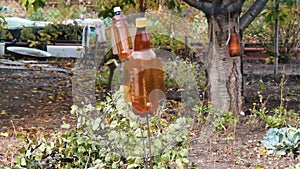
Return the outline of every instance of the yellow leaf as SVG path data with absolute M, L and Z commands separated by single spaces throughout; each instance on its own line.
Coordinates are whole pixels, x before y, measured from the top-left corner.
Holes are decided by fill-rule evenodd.
M 7 114 L 6 110 L 1 110 L 1 113 L 0 114 L 3 115 L 7 115 Z

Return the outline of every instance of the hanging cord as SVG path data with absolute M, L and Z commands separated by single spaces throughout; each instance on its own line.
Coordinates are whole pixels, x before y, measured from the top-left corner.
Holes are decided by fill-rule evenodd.
M 91 32 L 89 23 L 86 23 L 83 29 L 82 36 L 82 46 L 86 48 L 89 48 L 90 43 L 89 45 L 90 39 L 90 30 Z
M 238 15 L 237 22 L 237 26 L 236 31 L 239 35 L 240 33 L 240 15 Z
M 228 28 L 228 37 L 226 43 L 226 45 L 228 45 L 230 40 L 231 30 L 230 32 L 231 27 L 230 16 L 230 12 L 228 12 L 228 19 L 229 23 Z

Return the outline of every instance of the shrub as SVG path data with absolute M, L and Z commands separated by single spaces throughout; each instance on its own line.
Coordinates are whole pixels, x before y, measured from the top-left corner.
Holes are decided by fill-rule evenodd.
M 144 168 L 147 164 L 150 156 L 148 148 L 149 144 L 147 136 L 147 127 L 144 120 L 135 115 L 130 111 L 128 106 L 121 97 L 123 93 L 119 91 L 110 98 L 109 96 L 106 102 L 101 102 L 95 107 L 90 105 L 86 105 L 80 108 L 76 105 L 72 106 L 71 113 L 78 117 L 78 121 L 77 128 L 69 130 L 61 135 L 61 134 L 46 135 L 42 140 L 32 140 L 25 136 L 19 137 L 28 140 L 28 144 L 20 149 L 21 154 L 17 159 L 17 164 L 15 168 L 19 168 L 23 167 L 30 168 L 129 168 Z M 183 168 L 191 165 L 188 159 L 188 143 L 189 139 L 188 132 L 191 123 L 191 119 L 183 117 L 174 118 L 173 122 L 168 120 L 158 117 L 152 117 L 149 123 L 151 135 L 151 144 L 153 164 L 155 168 Z

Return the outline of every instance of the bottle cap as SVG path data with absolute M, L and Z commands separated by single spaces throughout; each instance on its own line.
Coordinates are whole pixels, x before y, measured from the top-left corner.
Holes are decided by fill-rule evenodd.
M 146 27 L 147 23 L 147 19 L 144 17 L 139 17 L 141 18 L 136 18 L 136 27 L 141 28 L 142 27 Z
M 118 6 L 119 7 L 114 7 L 114 10 L 113 8 L 114 12 L 121 12 L 121 8 Z

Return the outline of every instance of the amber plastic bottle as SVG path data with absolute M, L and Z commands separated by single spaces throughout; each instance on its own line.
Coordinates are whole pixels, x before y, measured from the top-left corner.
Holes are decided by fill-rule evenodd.
M 130 71 L 130 91 L 132 99 L 133 112 L 138 115 L 144 117 L 148 114 L 155 115 L 157 111 L 158 105 L 160 100 L 165 98 L 164 73 L 162 65 L 162 61 L 159 59 L 151 48 L 150 37 L 146 30 L 146 18 L 142 17 L 143 18 L 137 18 L 136 21 L 137 32 L 135 36 L 134 45 L 134 49 L 128 62 Z
M 130 54 L 130 45 L 128 33 L 128 30 L 126 22 L 126 16 L 122 14 L 121 9 L 120 7 L 115 7 L 114 10 L 115 15 L 113 18 L 113 24 L 112 28 L 111 39 L 113 47 L 113 54 L 117 54 L 119 57 L 120 61 L 124 61 L 125 59 L 129 58 Z
M 229 48 L 229 53 L 231 57 L 239 56 L 241 55 L 240 44 L 240 40 L 238 32 L 237 34 L 234 28 L 233 34 L 232 32 L 230 35 Z

